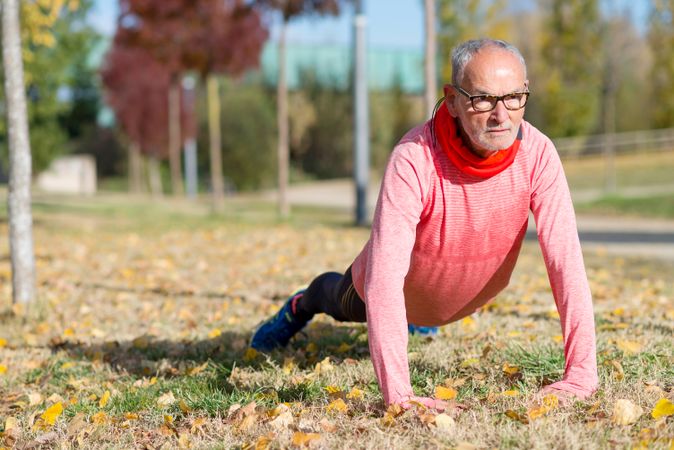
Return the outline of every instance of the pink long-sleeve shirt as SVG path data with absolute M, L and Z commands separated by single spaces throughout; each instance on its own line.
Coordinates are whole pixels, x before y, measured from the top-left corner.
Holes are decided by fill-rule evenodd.
M 369 240 L 354 262 L 352 268 L 354 287 L 366 304 L 370 353 L 386 404 L 401 402 L 413 395 L 410 379 L 407 351 L 408 337 L 407 324 L 434 326 L 449 323 L 468 315 L 497 295 L 509 282 L 526 232 L 529 210 L 533 212 L 540 244 L 561 323 L 566 363 L 564 377 L 552 387 L 584 397 L 592 393 L 598 385 L 592 300 L 582 256 L 570 194 L 560 160 L 552 142 L 532 125 L 523 120 L 521 146 L 512 165 L 497 175 L 484 179 L 461 173 L 450 161 L 439 146 L 432 143 L 429 122 L 412 130 L 396 146 L 389 160 L 382 183 Z

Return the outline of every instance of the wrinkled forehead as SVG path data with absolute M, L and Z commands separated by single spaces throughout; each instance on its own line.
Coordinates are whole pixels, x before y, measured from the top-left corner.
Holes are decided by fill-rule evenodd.
M 495 89 L 499 89 L 511 84 L 513 89 L 522 86 L 526 81 L 525 69 L 520 60 L 513 54 L 506 50 L 495 48 L 484 48 L 475 54 L 466 65 L 461 82 L 464 87 L 480 87 L 491 93 Z M 486 90 L 492 86 L 493 89 Z

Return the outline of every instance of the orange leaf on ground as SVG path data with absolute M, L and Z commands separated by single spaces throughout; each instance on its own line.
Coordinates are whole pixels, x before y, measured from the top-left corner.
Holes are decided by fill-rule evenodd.
M 309 446 L 312 442 L 317 440 L 321 438 L 321 435 L 317 433 L 313 433 L 295 432 L 292 437 L 292 445 L 299 447 Z
M 454 389 L 450 387 L 436 386 L 434 394 L 436 399 L 445 400 L 451 400 L 456 398 L 458 392 Z

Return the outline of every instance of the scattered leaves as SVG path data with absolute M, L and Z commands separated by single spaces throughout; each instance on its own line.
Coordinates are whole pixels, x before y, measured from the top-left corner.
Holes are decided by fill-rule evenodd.
M 553 394 L 549 394 L 544 396 L 542 400 L 540 405 L 537 405 L 529 409 L 527 415 L 530 420 L 535 420 L 547 414 L 558 406 L 559 402 L 559 398 Z

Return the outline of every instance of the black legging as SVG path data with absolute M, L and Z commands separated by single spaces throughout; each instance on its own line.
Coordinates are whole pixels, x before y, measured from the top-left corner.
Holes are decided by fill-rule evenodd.
M 350 266 L 343 275 L 336 272 L 328 272 L 318 276 L 311 283 L 297 305 L 298 313 L 312 316 L 317 313 L 324 313 L 339 321 L 366 322 L 366 309 L 365 304 L 354 288 Z

